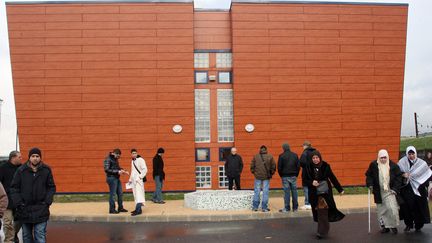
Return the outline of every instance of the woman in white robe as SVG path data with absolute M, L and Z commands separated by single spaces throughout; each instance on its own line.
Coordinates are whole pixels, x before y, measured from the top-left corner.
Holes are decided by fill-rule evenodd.
M 142 214 L 142 208 L 145 204 L 145 194 L 144 183 L 143 179 L 146 175 L 148 170 L 145 161 L 142 157 L 138 155 L 136 149 L 132 149 L 131 152 L 132 161 L 131 162 L 131 172 L 130 176 L 129 181 L 132 187 L 134 199 L 136 206 L 135 210 L 131 212 L 131 215 L 134 216 Z
M 370 163 L 369 167 L 366 173 L 366 184 L 372 191 L 374 195 L 374 199 L 377 206 L 377 214 L 381 229 L 381 233 L 387 233 L 391 230 L 395 235 L 398 232 L 397 227 L 399 224 L 399 206 L 397 200 L 402 184 L 402 173 L 398 165 L 389 159 L 389 153 L 385 150 L 380 150 L 378 154 L 378 158 Z

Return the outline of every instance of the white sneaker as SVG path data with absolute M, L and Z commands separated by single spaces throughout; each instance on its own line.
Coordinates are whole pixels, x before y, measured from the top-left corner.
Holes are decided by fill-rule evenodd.
M 300 210 L 311 210 L 311 206 L 309 205 L 304 205 L 300 207 Z

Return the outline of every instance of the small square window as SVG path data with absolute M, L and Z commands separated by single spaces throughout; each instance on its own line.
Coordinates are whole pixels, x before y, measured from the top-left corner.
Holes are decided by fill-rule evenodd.
M 194 53 L 194 67 L 197 68 L 208 68 L 209 66 L 209 53 Z
M 198 84 L 204 84 L 208 83 L 208 73 L 206 72 L 195 72 L 195 83 Z
M 219 68 L 231 68 L 232 66 L 232 53 L 216 53 L 216 67 Z
M 226 157 L 227 156 L 229 155 L 231 151 L 231 147 L 222 147 L 220 148 L 219 149 L 219 161 L 225 161 Z
M 228 84 L 232 82 L 231 79 L 231 72 L 219 72 L 218 75 L 218 82 L 224 84 Z
M 210 160 L 210 149 L 208 148 L 196 148 L 196 161 L 199 162 L 209 162 Z

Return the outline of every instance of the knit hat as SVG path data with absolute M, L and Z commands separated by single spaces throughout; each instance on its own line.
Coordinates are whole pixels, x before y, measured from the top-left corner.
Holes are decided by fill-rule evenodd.
M 158 148 L 157 153 L 160 154 L 165 152 L 163 148 Z
M 42 158 L 41 150 L 39 148 L 35 147 L 31 149 L 30 150 L 28 155 L 29 159 L 33 154 L 37 154 L 38 155 Z

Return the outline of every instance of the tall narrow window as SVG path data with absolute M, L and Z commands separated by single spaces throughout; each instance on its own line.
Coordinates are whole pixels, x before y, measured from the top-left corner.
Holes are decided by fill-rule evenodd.
M 218 130 L 218 142 L 234 142 L 233 121 L 233 94 L 231 89 L 217 89 L 217 108 Z
M 194 53 L 194 67 L 197 68 L 209 68 L 209 53 Z
M 218 177 L 219 181 L 219 188 L 228 188 L 228 179 L 226 175 L 225 168 L 224 166 L 218 166 L 219 178 Z
M 207 89 L 195 89 L 195 142 L 210 142 L 210 91 Z
M 216 53 L 216 67 L 219 68 L 231 68 L 232 66 L 232 53 Z
M 211 166 L 196 166 L 196 188 L 211 188 Z

